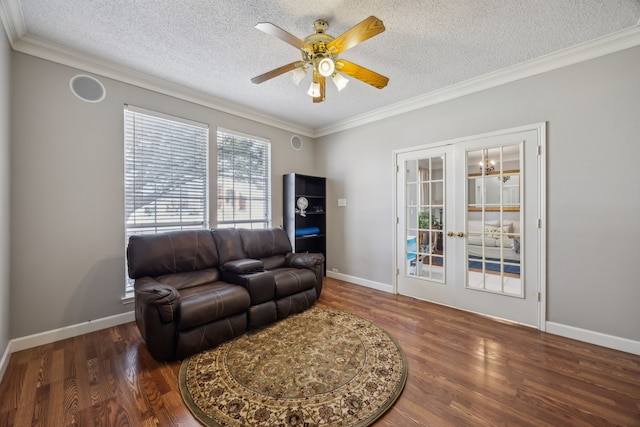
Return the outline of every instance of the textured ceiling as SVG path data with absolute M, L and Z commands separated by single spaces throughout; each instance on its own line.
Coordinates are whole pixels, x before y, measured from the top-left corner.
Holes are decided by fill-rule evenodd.
M 533 59 L 637 25 L 640 17 L 640 0 L 326 0 L 322 1 L 280 0 L 265 1 L 209 0 L 19 0 L 28 36 L 161 78 L 310 129 L 318 129 L 482 75 Z M 250 82 L 252 77 L 299 59 L 299 52 L 293 47 L 253 28 L 259 22 L 271 22 L 302 39 L 313 32 L 313 21 L 321 18 L 329 21 L 328 34 L 337 36 L 371 15 L 383 20 L 385 32 L 343 53 L 339 56 L 389 77 L 390 81 L 386 88 L 379 90 L 353 79 L 340 94 L 331 83 L 327 83 L 327 101 L 314 105 L 306 92 L 310 83 L 309 75 L 296 87 L 287 73 L 259 85 Z

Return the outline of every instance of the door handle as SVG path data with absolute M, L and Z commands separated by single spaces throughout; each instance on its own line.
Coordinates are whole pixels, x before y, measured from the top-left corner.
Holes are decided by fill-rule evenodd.
M 462 232 L 458 232 L 457 235 L 459 237 L 463 237 L 464 235 L 464 233 Z
M 452 236 L 455 234 L 451 231 L 448 231 L 447 234 L 447 236 L 451 237 Z

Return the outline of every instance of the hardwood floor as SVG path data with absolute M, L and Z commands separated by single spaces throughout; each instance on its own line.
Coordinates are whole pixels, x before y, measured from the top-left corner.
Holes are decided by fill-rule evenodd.
M 566 426 L 605 425 L 640 426 L 640 357 L 556 336 L 405 297 L 390 294 L 327 278 L 319 305 L 350 311 L 373 321 L 393 335 L 403 348 L 409 365 L 409 376 L 403 393 L 396 403 L 375 425 L 380 426 L 489 426 L 503 425 Z M 12 354 L 6 373 L 0 387 L 0 427 L 36 425 L 47 426 L 199 426 L 182 402 L 177 381 L 179 363 L 158 363 L 150 357 L 134 323 L 130 323 Z

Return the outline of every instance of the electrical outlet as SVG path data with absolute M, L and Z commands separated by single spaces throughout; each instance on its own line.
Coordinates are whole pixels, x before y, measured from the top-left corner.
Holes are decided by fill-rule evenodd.
M 339 273 L 339 270 L 336 268 L 332 268 L 331 271 L 335 273 Z
M 340 198 L 342 199 L 338 199 L 338 206 L 341 207 L 346 207 L 347 205 L 347 199 L 345 198 Z

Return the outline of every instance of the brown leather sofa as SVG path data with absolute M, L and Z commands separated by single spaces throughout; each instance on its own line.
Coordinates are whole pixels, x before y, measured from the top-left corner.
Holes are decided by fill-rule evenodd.
M 291 252 L 291 244 L 285 231 L 279 228 L 254 230 L 222 228 L 211 230 L 178 231 L 159 234 L 131 236 L 127 250 L 128 274 L 135 282 L 135 316 L 138 327 L 152 356 L 158 360 L 180 359 L 215 346 L 248 330 L 258 328 L 311 307 L 319 297 L 322 289 L 324 258 L 322 254 L 297 254 Z

